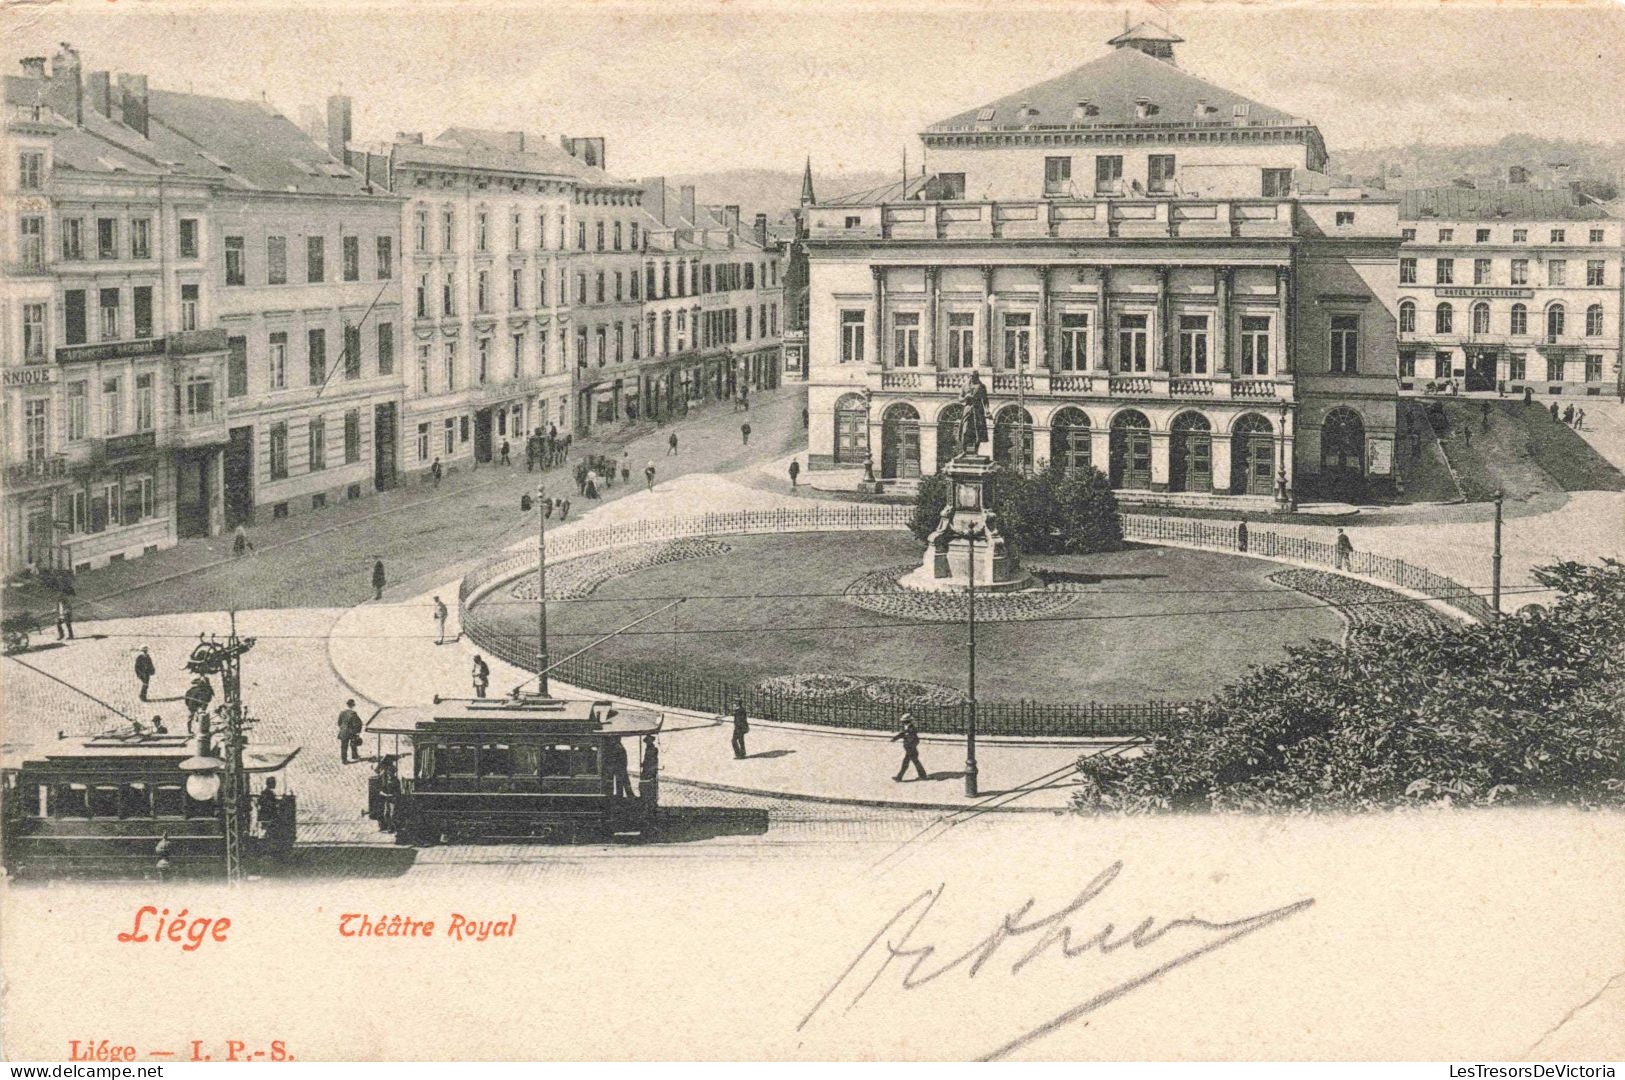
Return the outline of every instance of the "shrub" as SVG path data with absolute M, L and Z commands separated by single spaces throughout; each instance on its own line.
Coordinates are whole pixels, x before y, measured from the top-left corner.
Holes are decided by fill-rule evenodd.
M 1079 764 L 1086 785 L 1074 798 L 1077 809 L 1126 811 L 1367 810 L 1422 803 L 1565 803 L 1625 805 L 1625 563 L 1606 559 L 1600 566 L 1565 563 L 1537 570 L 1536 579 L 1559 593 L 1550 609 L 1532 605 L 1493 624 L 1426 628 L 1379 626 L 1354 633 L 1346 647 L 1322 641 L 1289 650 L 1289 661 L 1250 670 L 1246 679 L 1193 710 L 1186 722 L 1154 739 L 1144 756 L 1133 759 L 1086 758 Z
M 1031 476 L 1001 467 L 992 472 L 990 487 L 990 506 L 998 514 L 1000 530 L 1020 554 L 1086 553 L 1116 549 L 1122 545 L 1122 530 L 1117 503 L 1107 478 L 1096 469 L 1069 472 L 1054 464 Z M 940 473 L 921 478 L 908 528 L 922 543 L 935 530 L 949 494 L 946 476 Z

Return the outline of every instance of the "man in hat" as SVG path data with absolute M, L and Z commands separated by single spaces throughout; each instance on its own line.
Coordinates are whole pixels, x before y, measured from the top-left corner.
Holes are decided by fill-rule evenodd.
M 919 737 L 916 726 L 911 714 L 905 713 L 902 718 L 902 729 L 892 737 L 891 741 L 902 741 L 904 756 L 897 774 L 893 777 L 895 782 L 901 782 L 908 767 L 911 763 L 917 771 L 916 779 L 925 780 L 929 778 L 918 755 Z
M 745 743 L 745 737 L 749 730 L 749 726 L 745 707 L 742 700 L 736 702 L 732 715 L 733 724 L 732 747 L 736 759 L 743 759 L 748 756 Z
M 341 765 L 360 760 L 359 750 L 361 742 L 362 722 L 360 716 L 355 710 L 355 700 L 348 699 L 338 717 L 338 735 L 341 753 Z
M 148 647 L 142 646 L 136 658 L 134 665 L 135 674 L 140 683 L 139 697 L 141 701 L 148 701 L 149 682 L 155 674 L 155 665 L 150 656 Z

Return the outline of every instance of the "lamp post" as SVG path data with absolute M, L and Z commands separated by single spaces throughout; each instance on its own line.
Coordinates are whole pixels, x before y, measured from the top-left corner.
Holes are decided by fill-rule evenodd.
M 975 640 L 975 569 L 976 565 L 975 546 L 975 534 L 972 530 L 967 537 L 969 554 L 967 595 L 968 601 L 968 707 L 966 737 L 965 791 L 968 798 L 978 797 L 978 766 L 976 756 L 976 736 L 977 710 L 975 676 L 976 653 Z
M 1492 556 L 1492 609 L 1496 618 L 1501 617 L 1502 547 L 1502 533 L 1504 492 L 1497 490 L 1494 500 L 1493 551 Z
M 539 485 L 536 492 L 535 506 L 538 517 L 538 655 L 536 671 L 539 691 L 544 697 L 550 694 L 547 675 L 548 667 L 546 591 L 545 561 L 546 557 L 545 524 L 548 514 L 543 502 L 545 498 L 545 485 Z M 531 497 L 526 495 L 521 498 L 520 512 L 528 512 L 531 508 Z

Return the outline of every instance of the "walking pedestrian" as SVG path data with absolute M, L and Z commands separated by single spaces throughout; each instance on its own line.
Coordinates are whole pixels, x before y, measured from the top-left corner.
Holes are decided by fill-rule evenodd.
M 578 490 L 578 495 L 585 495 L 586 483 L 587 475 L 589 470 L 588 463 L 584 461 L 578 463 L 574 471 L 574 476 Z
M 669 435 L 668 442 L 668 456 L 675 456 L 678 452 L 678 434 L 674 431 Z
M 489 668 L 481 656 L 476 654 L 472 664 L 472 681 L 476 698 L 485 698 L 490 676 Z
M 1497 389 L 1498 397 L 1504 398 L 1506 395 L 1506 381 L 1504 379 L 1498 380 Z
M 385 567 L 381 559 L 376 560 L 372 571 L 371 580 L 375 595 L 375 600 L 381 600 L 386 583 Z
M 1336 535 L 1334 554 L 1334 568 L 1340 570 L 1347 570 L 1349 566 L 1349 561 L 1353 550 L 1352 545 L 1343 528 L 1339 527 Z
M 1572 426 L 1575 412 L 1575 408 L 1571 403 L 1563 410 L 1562 417 L 1562 422 L 1566 425 Z
M 1560 421 L 1561 418 L 1558 405 L 1555 401 L 1550 404 L 1549 410 L 1551 417 L 1554 422 Z
M 901 730 L 892 736 L 890 741 L 902 741 L 904 756 L 898 771 L 894 777 L 894 782 L 901 782 L 910 764 L 915 767 L 917 781 L 930 779 L 918 755 L 919 736 L 912 715 L 905 713 L 902 718 Z
M 239 558 L 243 556 L 250 546 L 246 536 L 245 530 L 242 524 L 238 524 L 234 531 L 232 544 L 234 556 Z
M 629 458 L 629 452 L 625 452 L 621 460 L 620 469 L 621 479 L 623 483 L 629 483 L 631 468 Z
M 1238 522 L 1236 533 L 1237 541 L 1237 550 L 1242 553 L 1248 552 L 1248 531 L 1245 517 Z
M 532 472 L 536 464 L 538 453 L 538 438 L 537 434 L 533 432 L 526 438 L 526 457 L 527 473 Z
M 1486 399 L 1481 406 L 1481 430 L 1487 432 L 1489 427 L 1491 408 L 1490 404 Z
M 653 734 L 644 735 L 640 768 L 639 797 L 651 811 L 657 803 L 658 764 L 659 754 L 657 741 Z
M 431 467 L 431 475 L 433 483 L 437 488 L 440 483 L 443 475 L 443 469 L 439 456 L 433 460 Z
M 1525 407 L 1532 404 L 1533 398 L 1532 388 L 1526 385 L 1523 390 L 1523 403 Z
M 437 625 L 437 645 L 444 644 L 448 614 L 447 607 L 437 595 L 433 599 L 433 617 Z
M 741 699 L 736 704 L 732 714 L 733 727 L 731 745 L 736 759 L 743 759 L 747 757 L 745 737 L 749 730 L 749 726 L 745 707 Z
M 57 638 L 60 642 L 64 637 L 68 640 L 74 640 L 73 621 L 73 614 L 71 604 L 67 596 L 64 594 L 59 596 L 56 609 L 56 626 Z
M 140 683 L 139 700 L 148 701 L 149 684 L 156 671 L 154 663 L 150 656 L 148 647 L 142 646 L 135 660 L 134 665 L 135 674 Z
M 510 442 L 505 438 L 500 445 L 500 460 L 502 465 L 507 466 L 511 466 L 510 453 Z
M 1471 437 L 1471 428 L 1463 425 L 1462 432 L 1464 446 L 1470 447 Z
M 556 504 L 550 496 L 543 496 L 541 503 L 541 509 L 544 519 L 551 519 Z
M 1583 408 L 1576 409 L 1576 414 L 1574 426 L 1574 430 L 1578 431 L 1584 429 L 1584 424 L 1585 412 Z
M 656 468 L 652 460 L 647 463 L 644 472 L 647 490 L 652 492 L 654 485 L 656 472 Z
M 1413 459 L 1419 459 L 1421 451 L 1421 438 L 1419 432 L 1413 431 L 1410 436 L 1411 455 Z
M 799 461 L 793 457 L 788 469 L 793 491 L 797 488 L 800 469 Z
M 349 698 L 345 703 L 345 708 L 339 713 L 337 723 L 342 765 L 360 760 L 359 749 L 361 743 L 362 721 L 355 709 L 355 701 Z
M 743 445 L 748 445 L 748 441 L 751 433 L 751 425 L 747 422 L 741 425 L 742 441 Z
M 561 523 L 567 519 L 571 506 L 571 501 L 566 497 L 559 502 L 559 519 Z
M 598 500 L 599 496 L 598 486 L 599 478 L 596 470 L 589 469 L 585 476 L 583 489 L 583 493 L 585 497 Z

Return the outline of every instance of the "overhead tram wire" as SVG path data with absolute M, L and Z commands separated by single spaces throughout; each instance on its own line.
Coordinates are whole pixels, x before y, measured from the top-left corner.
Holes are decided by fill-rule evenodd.
M 1189 618 L 1241 614 L 1335 609 L 1339 606 L 1366 608 L 1425 603 L 1429 600 L 1448 601 L 1449 597 L 1412 598 L 1398 597 L 1390 600 L 1348 601 L 1340 605 L 1323 602 L 1301 604 L 1159 612 L 1132 612 L 1106 615 L 1040 616 L 1018 620 L 1020 624 L 1068 623 Z M 795 633 L 831 630 L 892 630 L 910 628 L 950 627 L 957 624 L 950 621 L 928 620 L 899 620 L 885 623 L 858 623 L 696 628 L 684 628 L 680 632 L 683 636 L 776 633 Z M 306 634 L 263 633 L 255 636 L 262 639 L 308 640 L 352 637 L 362 637 L 380 640 L 413 640 L 421 634 L 384 635 Z M 99 636 L 109 638 L 191 638 L 191 633 L 106 633 Z M 1554 592 L 1556 587 L 1531 586 L 1519 589 L 1503 589 L 1503 596 Z M 670 636 L 673 630 L 622 631 L 619 636 Z M 548 637 L 587 637 L 596 632 L 555 632 L 550 629 Z M 629 597 L 619 602 L 638 603 L 660 598 Z M 671 603 L 682 603 L 708 597 L 676 597 Z M 1476 592 L 1459 594 L 1479 596 Z
M 349 355 L 349 335 L 345 334 L 346 340 L 337 363 L 326 373 L 323 382 L 316 395 L 318 400 L 327 388 L 334 374 L 343 366 Z M 376 307 L 384 292 L 393 283 L 393 279 L 386 279 L 373 300 L 355 325 L 357 344 L 359 349 L 360 331 L 369 316 Z M 358 355 L 357 364 L 360 359 Z
M 51 673 L 24 661 L 13 655 L 5 654 L 4 658 L 65 687 L 94 702 L 98 705 L 133 723 L 138 722 L 136 718 L 85 690 Z

